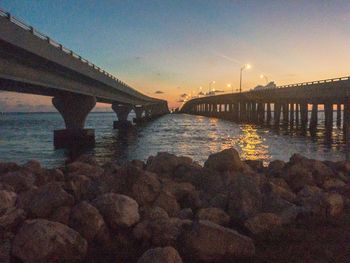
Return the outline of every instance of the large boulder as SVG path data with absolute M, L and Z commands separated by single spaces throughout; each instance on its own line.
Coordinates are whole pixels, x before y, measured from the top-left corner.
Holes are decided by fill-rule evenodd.
M 17 171 L 9 172 L 0 177 L 0 181 L 9 185 L 13 187 L 16 193 L 23 192 L 21 191 L 26 191 L 34 187 L 35 178 L 33 174 L 27 171 L 23 170 L 19 170 Z
M 228 213 L 232 219 L 240 220 L 244 220 L 256 214 L 261 211 L 262 207 L 262 195 L 260 187 L 257 181 L 253 177 L 240 174 L 230 186 L 228 206 Z
M 132 197 L 136 200 L 139 205 L 144 205 L 152 203 L 156 198 L 159 194 L 161 189 L 161 186 L 160 182 L 155 174 L 149 172 L 145 172 L 145 173 L 138 177 L 132 186 Z
M 214 207 L 211 207 L 207 208 L 203 208 L 198 211 L 196 217 L 197 215 L 198 220 L 206 220 L 210 221 L 219 225 L 225 226 L 229 224 L 230 220 L 230 217 L 226 212 L 219 208 Z
M 172 247 L 167 247 L 161 248 L 163 247 L 157 247 L 159 248 L 150 249 L 145 252 L 137 262 L 138 263 L 182 263 L 182 260 L 180 256 L 176 250 Z
M 80 234 L 63 224 L 42 219 L 37 219 L 35 220 L 27 220 L 19 230 L 13 242 L 12 253 L 14 256 L 27 263 L 44 262 L 82 262 L 86 256 L 87 250 L 87 243 L 85 239 L 80 236 Z
M 97 178 L 102 175 L 104 171 L 103 168 L 100 167 L 96 165 L 92 165 L 87 163 L 77 161 L 67 165 L 66 168 L 67 174 L 71 175 L 74 174 L 84 175 L 90 178 Z
M 135 200 L 127 196 L 113 193 L 111 193 L 102 195 L 95 199 L 92 203 L 99 211 L 102 215 L 107 225 L 113 229 L 118 229 L 118 227 L 129 227 L 135 224 L 139 221 L 140 217 L 139 212 L 139 206 Z
M 177 157 L 176 155 L 164 152 L 158 152 L 156 156 L 152 156 L 148 158 L 146 166 L 146 169 L 149 171 L 154 172 L 160 175 L 165 174 L 171 175 L 178 166 L 182 164 L 190 164 L 192 163 L 192 159 L 188 157 L 181 157 L 183 156 Z
M 70 174 L 65 184 L 65 190 L 74 196 L 76 200 L 87 199 L 91 193 L 90 189 L 92 184 L 91 179 L 84 175 L 80 174 Z
M 296 192 L 300 191 L 304 186 L 311 185 L 315 185 L 315 182 L 311 171 L 307 168 L 302 165 L 297 163 L 289 167 L 286 172 L 286 178 L 285 178 L 288 184 L 293 191 Z
M 0 232 L 5 230 L 6 231 L 12 231 L 14 230 L 25 220 L 26 214 L 24 210 L 19 208 L 12 207 L 12 208 L 7 209 L 5 213 L 4 214 L 0 216 Z
M 242 235 L 235 231 L 218 225 L 208 221 L 200 221 L 184 227 L 183 233 L 181 239 L 181 245 L 185 254 L 188 255 L 191 260 L 196 261 L 201 260 L 205 262 L 232 262 L 236 260 L 251 258 L 255 252 L 255 247 L 253 242 L 249 237 Z
M 69 194 L 62 188 L 60 183 L 53 182 L 45 185 L 37 189 L 32 190 L 26 197 L 24 203 L 24 209 L 28 212 L 30 216 L 44 218 L 49 216 L 53 211 L 59 207 L 64 206 L 71 206 L 74 202 L 74 198 Z
M 102 228 L 105 224 L 103 218 L 99 212 L 96 208 L 85 201 L 84 201 L 73 207 L 71 212 L 70 221 L 69 225 L 83 236 L 88 242 L 92 241 Z
M 175 197 L 170 193 L 163 191 L 159 194 L 153 205 L 156 206 L 163 208 L 168 214 L 169 216 L 173 217 L 177 216 L 180 210 L 181 210 L 180 206 L 177 201 Z
M 271 232 L 277 229 L 282 225 L 282 221 L 281 217 L 275 214 L 271 213 L 260 213 L 246 220 L 244 224 L 250 232 L 254 234 L 258 234 L 266 232 Z
M 211 154 L 208 158 L 204 165 L 205 168 L 207 168 L 222 172 L 230 170 L 238 171 L 238 170 L 242 169 L 243 165 L 243 163 L 240 158 L 239 154 L 235 149 L 231 148 L 230 149 L 226 149 L 218 153 Z
M 1 215 L 1 211 L 11 207 L 15 206 L 17 198 L 17 194 L 13 192 L 5 190 L 0 190 L 0 213 Z
M 326 209 L 327 216 L 335 217 L 340 215 L 342 213 L 344 206 L 344 201 L 342 195 L 341 195 L 337 193 L 328 193 L 324 196 L 324 200 Z

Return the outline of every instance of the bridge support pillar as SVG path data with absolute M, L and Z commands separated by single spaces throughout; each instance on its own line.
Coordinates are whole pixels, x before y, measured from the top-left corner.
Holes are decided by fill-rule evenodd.
M 290 115 L 289 119 L 290 125 L 290 127 L 293 128 L 294 124 L 294 114 L 295 110 L 294 107 L 294 103 L 291 103 L 290 106 L 290 113 L 289 111 Z
M 341 127 L 341 104 L 337 104 L 337 126 L 338 128 Z
M 266 116 L 266 120 L 267 124 L 270 124 L 272 116 L 271 111 L 271 104 L 269 103 L 267 103 L 267 105 L 266 112 L 267 110 Z
M 325 103 L 325 132 L 326 138 L 330 138 L 332 133 L 333 125 L 333 104 L 329 102 L 327 103 Z
M 114 103 L 113 102 L 112 107 L 113 111 L 117 114 L 118 121 L 114 121 L 113 126 L 114 129 L 123 129 L 132 127 L 132 123 L 131 122 L 127 120 L 127 118 L 132 109 L 132 105 Z
M 282 107 L 283 109 L 283 124 L 284 126 L 288 126 L 289 120 L 289 105 L 288 103 L 284 103 Z
M 133 107 L 136 116 L 137 117 L 133 119 L 134 124 L 135 123 L 139 123 L 143 121 L 142 115 L 144 111 L 144 107 L 142 106 L 134 106 L 134 109 Z
M 281 106 L 281 104 L 279 103 L 275 103 L 274 106 L 274 123 L 276 127 L 278 127 L 280 123 Z
M 300 106 L 301 123 L 301 127 L 303 132 L 305 133 L 307 128 L 308 120 L 308 104 L 306 103 L 301 103 Z
M 344 102 L 343 122 L 343 129 L 344 139 L 346 144 L 349 149 L 350 147 L 350 98 L 346 98 Z
M 299 125 L 299 107 L 300 109 L 299 105 L 300 106 L 297 102 L 295 105 L 295 124 L 297 128 Z
M 312 110 L 311 115 L 310 124 L 309 128 L 311 133 L 314 133 L 315 132 L 317 127 L 318 113 L 318 104 L 314 103 L 312 106 Z
M 239 106 L 238 102 L 236 103 L 234 103 L 233 106 L 233 120 L 237 122 L 239 121 Z
M 93 129 L 84 129 L 85 121 L 88 114 L 94 107 L 96 104 L 96 98 L 94 97 L 77 94 L 66 94 L 68 95 L 57 96 L 52 99 L 53 106 L 57 109 L 62 116 L 65 123 L 66 129 L 62 130 L 54 130 L 54 148 L 81 147 L 87 147 L 95 145 L 95 135 Z

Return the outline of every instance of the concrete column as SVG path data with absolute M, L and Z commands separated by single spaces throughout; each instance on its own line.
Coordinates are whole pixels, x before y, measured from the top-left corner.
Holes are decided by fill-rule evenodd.
M 287 103 L 283 103 L 282 107 L 283 111 L 283 125 L 287 126 L 289 122 L 289 104 Z
M 300 111 L 299 110 L 300 106 L 297 102 L 295 105 L 295 124 L 297 128 L 299 125 L 299 113 Z
M 237 102 L 238 103 L 234 103 L 233 106 L 233 120 L 237 122 L 239 121 L 239 103 Z
M 66 129 L 62 130 L 54 130 L 54 144 L 55 148 L 64 148 L 74 146 L 93 146 L 95 142 L 95 135 L 93 129 L 84 129 L 85 121 L 88 114 L 94 107 L 96 104 L 96 98 L 89 96 L 77 94 L 66 94 L 68 95 L 57 96 L 52 99 L 53 106 L 57 109 L 63 118 L 65 123 Z
M 127 118 L 132 109 L 132 105 L 126 104 L 113 103 L 112 106 L 113 111 L 117 114 L 118 121 L 115 121 L 113 125 L 114 127 L 114 129 L 120 129 L 129 128 L 132 126 L 131 122 L 127 120 Z
M 134 124 L 135 123 L 139 123 L 143 121 L 142 115 L 144 111 L 144 107 L 142 106 L 134 106 L 134 113 L 135 111 L 136 118 L 133 119 Z
M 280 122 L 281 106 L 281 104 L 279 103 L 275 103 L 274 106 L 274 124 L 277 128 L 279 126 Z
M 337 106 L 337 126 L 338 128 L 341 127 L 341 104 L 338 103 Z
M 348 96 L 346 99 L 345 97 L 344 105 L 343 122 L 343 128 L 344 140 L 349 150 L 350 146 L 350 99 Z
M 294 103 L 291 103 L 290 106 L 290 118 L 289 116 L 290 127 L 293 127 L 294 125 Z
M 332 133 L 333 125 L 333 104 L 330 102 L 326 102 L 324 106 L 325 118 L 325 126 L 326 138 L 330 138 Z
M 266 118 L 267 124 L 270 124 L 272 118 L 271 109 L 271 104 L 269 103 L 267 103 L 267 109 Z
M 304 102 L 300 104 L 301 123 L 301 127 L 303 132 L 305 133 L 307 128 L 308 120 L 308 104 L 305 102 Z
M 315 102 L 312 106 L 312 110 L 311 114 L 310 125 L 309 127 L 311 132 L 312 132 L 316 131 L 318 119 L 318 104 L 316 103 Z

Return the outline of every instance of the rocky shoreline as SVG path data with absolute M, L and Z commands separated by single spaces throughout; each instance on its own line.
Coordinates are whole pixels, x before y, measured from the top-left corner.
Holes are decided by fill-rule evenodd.
M 203 167 L 187 157 L 180 157 L 164 152 L 148 158 L 146 163 L 135 159 L 122 166 L 110 163 L 100 166 L 93 158 L 84 156 L 58 169 L 45 169 L 38 161 L 30 161 L 21 166 L 15 163 L 0 163 L 0 262 L 109 262 L 168 263 L 193 262 L 350 262 L 349 244 L 340 244 L 341 236 L 349 242 L 350 226 L 350 161 L 335 162 L 312 160 L 296 154 L 291 157 L 289 162 L 272 161 L 267 168 L 259 161 L 242 161 L 233 148 L 209 156 Z

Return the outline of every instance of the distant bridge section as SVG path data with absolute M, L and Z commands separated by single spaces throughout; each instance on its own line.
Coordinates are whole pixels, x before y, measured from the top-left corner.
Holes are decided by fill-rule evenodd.
M 294 84 L 281 86 L 273 89 L 255 90 L 239 93 L 224 94 L 220 95 L 197 98 L 187 101 L 181 108 L 180 112 L 206 116 L 223 118 L 238 122 L 246 122 L 280 126 L 281 124 L 291 128 L 300 127 L 304 132 L 309 126 L 310 132 L 314 133 L 316 129 L 318 117 L 318 106 L 323 104 L 325 116 L 325 131 L 327 136 L 331 136 L 333 125 L 333 112 L 336 107 L 336 123 L 339 128 L 342 124 L 346 142 L 350 142 L 350 77 L 338 78 Z M 308 107 L 312 107 L 310 122 L 309 120 Z
M 66 130 L 55 132 L 55 141 L 65 141 L 71 137 L 75 140 L 87 136 L 83 135 L 92 132 L 84 129 L 85 118 L 97 102 L 110 103 L 119 118 L 114 127 L 125 127 L 131 125 L 127 121 L 128 115 L 133 108 L 136 114 L 136 120 L 141 121 L 142 117 L 150 118 L 168 113 L 168 107 L 166 101 L 147 96 L 137 91 L 104 70 L 73 52 L 69 49 L 16 18 L 9 13 L 0 10 L 0 90 L 11 91 L 40 95 L 53 96 L 53 104 L 63 116 L 66 126 Z M 94 141 L 93 135 L 89 135 L 90 141 Z

